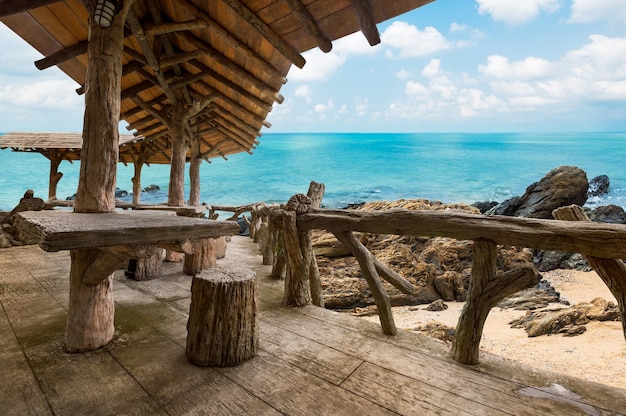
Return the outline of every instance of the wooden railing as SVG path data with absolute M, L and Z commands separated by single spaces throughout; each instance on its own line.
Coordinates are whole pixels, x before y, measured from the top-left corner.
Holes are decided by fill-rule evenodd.
M 403 209 L 372 211 L 315 209 L 308 195 L 297 194 L 285 206 L 268 208 L 260 205 L 252 211 L 256 220 L 252 224 L 251 235 L 264 234 L 259 242 L 262 247 L 270 247 L 274 257 L 264 264 L 273 264 L 275 269 L 280 262 L 280 254 L 283 249 L 287 267 L 283 304 L 287 306 L 303 306 L 310 303 L 323 307 L 320 282 L 310 237 L 311 230 L 318 229 L 330 231 L 348 248 L 358 261 L 375 300 L 384 334 L 393 335 L 397 332 L 392 313 L 390 298 L 383 288 L 381 277 L 405 293 L 411 293 L 413 289 L 411 283 L 378 261 L 354 236 L 354 232 L 442 237 L 474 241 L 472 275 L 467 300 L 458 323 L 451 353 L 453 359 L 465 364 L 477 364 L 483 327 L 489 311 L 502 299 L 518 291 L 536 285 L 540 278 L 536 270 L 530 265 L 496 275 L 497 245 L 513 246 L 556 251 L 582 253 L 605 282 L 618 302 L 625 340 L 626 336 L 626 267 L 620 259 L 626 257 L 626 225 L 590 222 L 579 206 L 560 207 L 553 215 L 560 220 L 548 220 L 498 216 L 487 216 L 451 210 L 437 211 L 414 211 Z

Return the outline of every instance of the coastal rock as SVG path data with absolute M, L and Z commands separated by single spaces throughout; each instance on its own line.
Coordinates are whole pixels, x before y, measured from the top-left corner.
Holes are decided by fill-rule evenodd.
M 610 186 L 610 181 L 608 175 L 600 175 L 593 178 L 589 181 L 589 185 L 588 194 L 590 196 L 597 196 L 602 195 L 607 193 Z
M 534 261 L 535 265 L 540 272 L 544 272 L 557 269 L 574 269 L 584 271 L 588 271 L 592 270 L 582 255 L 578 253 L 567 253 L 541 250 L 537 250 L 534 255 Z M 595 222 L 599 222 L 621 224 L 626 224 L 626 213 L 622 207 L 614 205 L 609 205 L 596 208 L 592 210 L 587 210 L 587 214 L 590 219 Z
M 498 202 L 494 201 L 478 201 L 474 203 L 471 205 L 479 209 L 480 213 L 485 213 L 491 209 L 492 208 L 498 205 Z
M 488 211 L 486 215 L 501 215 L 534 218 L 552 219 L 552 211 L 557 208 L 568 205 L 574 204 L 582 206 L 587 201 L 588 181 L 585 172 L 577 167 L 567 166 L 562 166 L 553 170 L 538 182 L 528 186 L 524 195 L 512 198 L 499 204 Z
M 360 233 L 357 237 L 372 253 L 376 258 L 412 283 L 416 289 L 412 295 L 403 294 L 385 281 L 383 284 L 394 306 L 428 304 L 438 299 L 465 301 L 471 273 L 472 251 L 472 242 L 445 238 L 429 238 L 413 236 L 383 235 Z M 332 234 L 317 229 L 313 234 L 313 245 L 317 258 L 324 295 L 324 301 L 327 308 L 334 309 L 343 309 L 362 308 L 375 303 L 357 262 L 341 245 Z M 360 209 L 389 209 L 393 208 L 442 210 L 449 209 L 463 210 L 467 212 L 478 213 L 478 208 L 463 204 L 449 205 L 437 201 L 417 200 L 401 200 L 392 202 L 381 201 L 366 204 Z M 498 270 L 505 271 L 522 264 L 532 265 L 531 251 L 507 247 L 501 247 L 499 251 Z
M 9 248 L 12 246 L 11 242 L 9 238 L 4 232 L 0 232 L 0 248 Z
M 160 187 L 159 186 L 155 184 L 150 184 L 152 185 L 149 185 L 143 189 L 143 192 L 150 193 L 152 193 L 160 191 Z
M 529 311 L 522 317 L 510 322 L 511 328 L 524 328 L 529 337 L 534 337 L 544 335 L 558 334 L 560 333 L 569 336 L 579 335 L 586 330 L 580 327 L 594 320 L 601 321 L 615 321 L 619 320 L 619 308 L 613 303 L 601 298 L 596 298 L 589 302 L 584 302 L 568 308 L 537 311 Z
M 428 336 L 434 338 L 447 342 L 453 342 L 455 337 L 455 328 L 449 326 L 443 323 L 436 321 L 431 321 L 425 325 L 421 325 L 412 329 L 412 331 L 418 332 Z
M 592 210 L 587 213 L 591 221 L 608 223 L 621 224 L 626 224 L 626 213 L 621 206 L 611 205 L 604 206 L 598 207 Z

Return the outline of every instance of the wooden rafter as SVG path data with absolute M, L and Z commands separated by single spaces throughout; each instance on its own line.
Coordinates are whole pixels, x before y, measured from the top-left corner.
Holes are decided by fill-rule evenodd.
M 300 68 L 303 68 L 306 62 L 304 58 L 290 45 L 286 42 L 278 35 L 264 22 L 254 13 L 239 0 L 222 0 L 246 21 L 254 27 L 258 33 L 262 35 L 266 39 L 282 54 L 294 64 Z
M 380 36 L 372 10 L 368 0 L 351 0 L 352 5 L 358 19 L 362 32 L 372 47 L 380 43 Z
M 301 0 L 285 0 L 289 6 L 292 12 L 302 23 L 309 34 L 316 42 L 319 48 L 324 52 L 330 52 L 332 49 L 332 43 L 328 37 L 323 32 L 314 18 L 302 3 Z

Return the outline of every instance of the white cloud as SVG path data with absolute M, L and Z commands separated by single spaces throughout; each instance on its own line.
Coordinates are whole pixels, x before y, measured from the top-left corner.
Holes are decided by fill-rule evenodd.
M 400 70 L 395 73 L 396 78 L 401 79 L 407 79 L 411 76 L 411 72 L 403 69 L 401 70 Z
M 316 104 L 314 108 L 314 112 L 319 113 L 324 113 L 332 111 L 334 108 L 334 104 L 332 100 L 330 98 L 326 104 Z
M 424 56 L 432 54 L 443 50 L 450 49 L 452 45 L 438 30 L 431 26 L 427 27 L 422 31 L 415 26 L 403 21 L 394 21 L 381 35 L 381 45 L 387 48 L 386 55 L 390 57 L 406 58 Z
M 334 42 L 332 51 L 325 53 L 318 48 L 308 51 L 304 55 L 306 63 L 302 69 L 292 65 L 288 75 L 289 80 L 294 81 L 315 81 L 327 79 L 344 64 L 349 57 L 353 55 L 359 55 L 372 54 L 376 53 L 377 47 L 371 47 L 360 31 L 340 39 Z
M 7 106 L 15 106 L 26 107 L 36 109 L 81 109 L 84 103 L 84 98 L 76 94 L 75 90 L 78 86 L 72 81 L 68 79 L 66 80 L 47 80 L 26 84 L 14 85 L 16 84 L 0 85 L 0 103 Z
M 312 102 L 312 98 L 310 96 L 310 87 L 306 84 L 304 84 L 297 87 L 294 93 L 295 96 L 304 98 L 307 103 L 311 103 Z
M 363 116 L 367 115 L 367 111 L 369 107 L 369 103 L 367 98 L 357 98 L 359 97 L 355 98 L 356 103 L 355 107 L 355 111 L 358 116 Z
M 596 21 L 604 20 L 616 22 L 626 22 L 626 5 L 623 0 L 573 0 L 572 2 L 571 15 L 568 21 L 572 23 L 588 23 Z
M 508 24 L 520 24 L 529 21 L 538 16 L 540 12 L 555 12 L 559 7 L 559 0 L 476 0 L 478 4 L 478 10 L 480 14 L 488 14 L 496 21 L 502 21 Z
M 544 59 L 533 57 L 528 57 L 521 61 L 511 62 L 505 57 L 498 55 L 491 55 L 487 58 L 488 62 L 487 65 L 479 65 L 478 72 L 486 76 L 499 79 L 508 78 L 512 78 L 518 80 L 523 80 L 543 78 L 552 74 L 553 66 L 550 62 Z

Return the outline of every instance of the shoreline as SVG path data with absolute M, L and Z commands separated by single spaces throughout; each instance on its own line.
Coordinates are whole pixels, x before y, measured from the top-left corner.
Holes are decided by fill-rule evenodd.
M 494 307 L 488 317 L 485 326 L 481 343 L 481 350 L 521 364 L 619 388 L 626 389 L 626 344 L 620 321 L 591 322 L 586 324 L 587 330 L 581 335 L 570 337 L 560 335 L 546 335 L 530 338 L 523 329 L 509 327 L 509 322 L 524 315 L 526 311 Z M 595 272 L 560 269 L 542 273 L 543 279 L 549 281 L 561 295 L 573 305 L 600 297 L 612 302 L 616 302 L 608 288 Z M 454 328 L 465 302 L 445 302 L 448 306 L 447 310 L 433 312 L 425 310 L 427 305 L 393 307 L 393 314 L 397 327 L 408 330 L 433 322 L 439 322 Z M 378 322 L 378 315 L 359 317 L 374 322 Z M 559 304 L 550 304 L 548 308 L 567 307 Z

